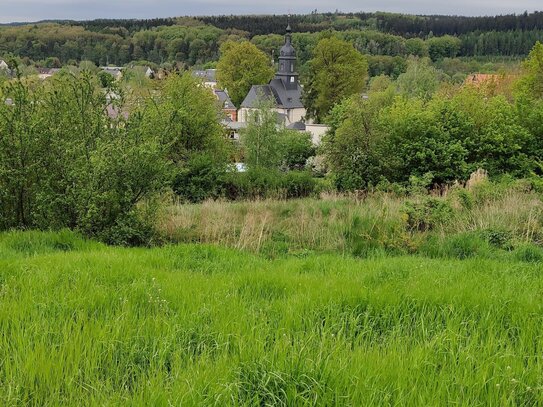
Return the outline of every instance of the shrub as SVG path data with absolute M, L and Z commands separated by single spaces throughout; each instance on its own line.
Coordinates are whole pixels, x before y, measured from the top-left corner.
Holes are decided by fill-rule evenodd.
M 152 246 L 156 241 L 160 239 L 154 225 L 154 210 L 147 212 L 140 210 L 134 210 L 116 219 L 115 224 L 103 230 L 97 237 L 102 241 L 110 245 L 123 246 Z
M 440 238 L 436 236 L 429 236 L 424 244 L 420 247 L 420 254 L 434 258 L 448 258 L 465 259 L 475 257 L 491 257 L 492 253 L 492 249 L 488 242 L 476 233 L 462 233 L 448 237 Z
M 235 200 L 238 199 L 261 199 L 279 196 L 281 185 L 281 173 L 276 170 L 254 167 L 245 172 L 239 173 L 235 172 L 227 174 L 225 178 L 224 185 L 225 196 L 229 199 Z
M 411 201 L 405 201 L 403 209 L 408 228 L 413 231 L 425 231 L 434 229 L 437 226 L 445 223 L 453 216 L 453 210 L 448 201 L 431 197 L 428 197 L 419 202 Z
M 543 249 L 533 244 L 526 243 L 521 245 L 515 249 L 514 254 L 515 258 L 520 261 L 538 263 L 543 261 Z
M 190 202 L 195 203 L 201 202 L 207 199 L 215 199 L 220 197 L 223 192 L 224 177 L 226 173 L 226 169 L 224 163 L 217 163 L 211 156 L 204 154 L 198 154 L 190 159 L 186 165 L 178 172 L 173 181 L 172 188 L 177 195 Z
M 512 235 L 511 231 L 504 230 L 498 229 L 486 229 L 481 232 L 481 236 L 491 245 L 499 249 L 510 250 L 512 247 Z
M 281 181 L 282 187 L 287 198 L 298 198 L 307 197 L 314 194 L 316 190 L 317 183 L 314 179 L 309 172 L 301 171 L 290 171 L 283 175 Z
M 463 234 L 458 234 L 446 239 L 443 243 L 443 253 L 445 257 L 461 259 L 465 259 L 478 256 L 479 257 L 488 257 L 491 251 L 488 242 L 476 234 L 470 233 L 465 233 Z

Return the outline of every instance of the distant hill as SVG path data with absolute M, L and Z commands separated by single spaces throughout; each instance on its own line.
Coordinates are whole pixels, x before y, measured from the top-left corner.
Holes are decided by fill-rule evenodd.
M 302 64 L 310 57 L 311 51 L 323 31 L 350 41 L 360 52 L 375 56 L 400 57 L 428 55 L 428 47 L 433 47 L 432 58 L 461 56 L 468 57 L 476 56 L 525 57 L 536 41 L 543 41 L 543 12 L 481 17 L 431 15 L 425 16 L 379 12 L 371 13 L 313 13 L 303 15 L 247 15 L 184 17 L 145 19 L 101 19 L 85 21 L 61 20 L 49 20 L 32 23 L 14 23 L 0 25 L 0 58 L 13 56 L 51 66 L 88 60 L 100 65 L 109 64 L 122 65 L 132 61 L 144 61 L 155 64 L 178 63 L 187 67 L 212 63 L 218 59 L 220 45 L 227 40 L 250 40 L 269 55 L 281 42 L 285 28 L 289 22 L 295 34 L 293 39 Z M 441 52 L 440 44 L 450 47 L 450 38 L 444 36 L 456 37 L 452 52 Z M 436 38 L 445 39 L 440 43 Z

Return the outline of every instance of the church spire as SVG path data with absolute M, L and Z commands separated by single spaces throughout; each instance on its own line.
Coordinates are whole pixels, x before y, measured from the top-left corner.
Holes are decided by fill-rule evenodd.
M 287 25 L 285 37 L 285 42 L 283 46 L 280 50 L 279 61 L 279 69 L 276 75 L 276 79 L 281 79 L 287 89 L 296 89 L 298 86 L 298 75 L 296 71 L 296 52 L 292 44 L 292 30 L 289 22 Z

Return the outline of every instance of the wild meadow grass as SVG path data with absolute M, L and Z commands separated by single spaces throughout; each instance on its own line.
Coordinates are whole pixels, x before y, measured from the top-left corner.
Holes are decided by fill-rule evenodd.
M 239 202 L 209 201 L 199 205 L 179 204 L 168 206 L 163 212 L 157 227 L 168 241 L 180 243 L 210 243 L 263 254 L 270 257 L 311 252 L 325 252 L 364 257 L 382 253 L 390 255 L 420 254 L 432 257 L 462 258 L 474 255 L 495 257 L 521 246 L 531 246 L 543 257 L 539 247 L 543 245 L 543 202 L 540 194 L 525 180 L 511 182 L 493 183 L 484 181 L 468 188 L 454 187 L 439 195 L 376 193 L 361 196 L 329 194 L 317 199 L 244 201 Z
M 80 239 L 72 233 L 13 232 L 0 235 L 0 405 L 13 405 L 270 406 L 427 406 L 450 405 L 473 406 L 533 406 L 543 404 L 543 280 L 541 260 L 531 246 L 521 246 L 498 258 L 476 255 L 463 259 L 376 255 L 364 259 L 336 254 L 301 253 L 272 259 L 246 251 L 207 245 L 185 244 L 149 249 L 112 248 Z

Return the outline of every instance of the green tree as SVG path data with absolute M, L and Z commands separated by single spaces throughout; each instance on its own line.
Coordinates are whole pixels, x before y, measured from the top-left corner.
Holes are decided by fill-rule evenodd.
M 389 87 L 386 90 L 374 93 L 366 100 L 359 95 L 355 95 L 334 107 L 330 115 L 331 128 L 324 140 L 323 149 L 328 165 L 332 172 L 336 187 L 340 190 L 353 190 L 366 188 L 370 185 L 376 185 L 385 174 L 387 165 L 386 156 L 383 143 L 384 137 L 379 119 L 382 110 L 393 102 L 394 96 L 393 88 Z
M 543 160 L 543 44 L 537 42 L 523 65 L 523 74 L 516 84 L 515 105 L 516 103 L 517 116 L 521 124 L 533 135 L 534 139 L 529 154 L 540 162 Z
M 15 227 L 53 229 L 69 227 L 110 243 L 131 244 L 147 244 L 153 235 L 151 212 L 141 209 L 168 185 L 170 167 L 164 146 L 159 139 L 142 131 L 142 125 L 137 114 L 123 125 L 104 114 L 108 102 L 95 77 L 89 74 L 75 75 L 65 72 L 50 81 L 31 85 L 18 79 L 2 89 L 2 97 L 13 99 L 13 104 L 0 104 L 0 197 L 0 228 Z
M 312 143 L 311 134 L 307 132 L 300 132 L 295 130 L 283 129 L 279 135 L 279 140 L 281 155 L 281 167 L 288 170 L 300 170 L 304 169 L 307 159 L 315 155 L 315 148 Z
M 333 107 L 344 99 L 354 94 L 361 93 L 365 86 L 368 74 L 368 64 L 366 58 L 349 43 L 334 37 L 322 39 L 314 49 L 313 59 L 309 63 L 309 71 L 304 90 L 304 100 L 309 116 L 320 122 L 322 122 Z
M 418 38 L 411 38 L 406 40 L 405 44 L 407 53 L 410 55 L 418 57 L 428 57 L 428 45 L 422 39 Z
M 269 82 L 274 76 L 274 69 L 271 65 L 271 58 L 261 51 L 253 44 L 247 41 L 239 42 L 227 41 L 221 47 L 221 56 L 217 65 L 217 79 L 220 86 L 228 90 L 230 96 L 234 104 L 239 107 L 249 91 L 252 85 L 265 84 Z
M 432 95 L 436 92 L 440 84 L 441 73 L 433 67 L 428 59 L 423 59 L 411 58 L 408 63 L 408 67 L 405 73 L 401 74 L 397 80 L 397 88 L 399 93 L 404 96 L 410 98 L 420 98 L 426 100 L 430 99 Z
M 272 168 L 277 169 L 281 161 L 280 133 L 278 129 L 277 118 L 276 112 L 273 109 L 273 102 L 260 95 L 256 105 L 257 107 L 249 113 L 247 126 L 241 133 L 240 138 L 245 154 L 245 162 L 249 168 Z
M 168 146 L 168 155 L 176 164 L 183 164 L 195 153 L 206 153 L 210 155 L 216 160 L 225 161 L 228 154 L 225 132 L 218 119 L 221 113 L 218 102 L 210 90 L 200 85 L 199 81 L 188 72 L 180 76 L 171 74 L 164 83 L 160 94 L 153 98 L 148 98 L 144 106 L 135 113 L 142 116 L 141 122 L 142 129 L 145 133 L 158 139 L 164 144 Z
M 447 35 L 440 37 L 435 37 L 428 39 L 427 43 L 428 47 L 428 54 L 433 62 L 447 57 L 452 58 L 456 57 L 460 50 L 461 45 L 461 41 L 459 38 Z
M 398 99 L 391 107 L 384 110 L 380 118 L 386 138 L 386 154 L 391 165 L 388 171 L 390 181 L 408 182 L 410 176 L 422 177 L 429 173 L 433 173 L 432 182 L 441 183 L 465 178 L 466 173 L 466 161 L 468 153 L 461 140 L 457 136 L 458 132 L 452 131 L 465 123 L 464 117 L 454 112 L 452 116 L 443 116 L 448 120 L 444 122 L 434 109 L 430 109 L 422 100 L 412 100 Z

